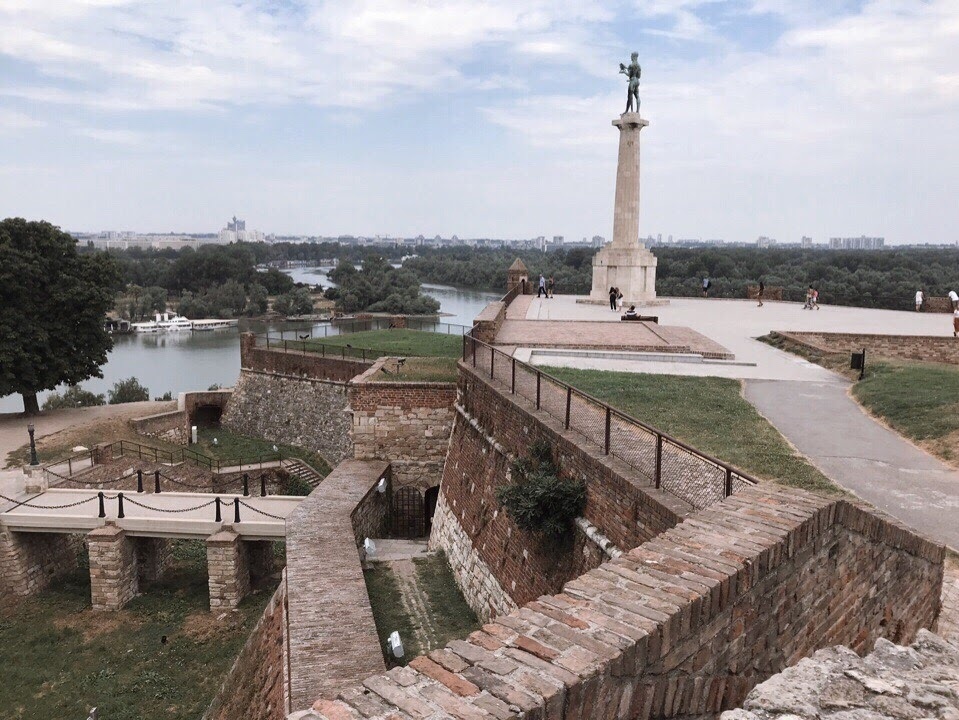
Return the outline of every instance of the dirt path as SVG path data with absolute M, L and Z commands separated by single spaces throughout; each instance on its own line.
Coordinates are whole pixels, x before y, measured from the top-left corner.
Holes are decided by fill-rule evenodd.
M 27 426 L 31 421 L 35 424 L 37 440 L 47 438 L 48 443 L 39 443 L 49 445 L 50 436 L 69 430 L 79 433 L 93 429 L 100 425 L 104 426 L 103 441 L 113 440 L 106 434 L 111 425 L 115 427 L 116 423 L 125 423 L 131 419 L 169 410 L 175 409 L 176 401 L 145 401 L 125 404 L 65 409 L 45 412 L 33 418 L 28 418 L 19 413 L 0 414 L 0 466 L 5 465 L 9 453 L 23 446 L 29 441 Z M 68 441 L 69 437 L 63 436 L 62 440 Z
M 437 639 L 433 626 L 432 618 L 434 611 L 426 595 L 419 586 L 414 565 L 411 559 L 402 559 L 388 563 L 393 572 L 398 584 L 403 604 L 414 623 L 415 641 L 424 652 L 437 646 Z

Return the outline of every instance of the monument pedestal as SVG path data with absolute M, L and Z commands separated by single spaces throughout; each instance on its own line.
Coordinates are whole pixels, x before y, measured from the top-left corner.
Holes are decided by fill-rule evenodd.
M 609 289 L 616 286 L 623 295 L 624 306 L 634 305 L 666 304 L 656 301 L 655 278 L 657 259 L 639 240 L 640 156 L 639 132 L 649 124 L 636 113 L 625 113 L 611 123 L 620 130 L 614 212 L 613 240 L 594 256 L 592 286 L 588 301 L 605 304 L 609 302 Z

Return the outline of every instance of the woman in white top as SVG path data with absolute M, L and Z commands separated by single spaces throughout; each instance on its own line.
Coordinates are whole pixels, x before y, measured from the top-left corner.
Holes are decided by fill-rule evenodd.
M 955 290 L 949 290 L 948 296 L 951 302 L 953 311 L 959 310 L 959 294 L 957 294 Z
M 921 309 L 924 299 L 924 295 L 921 289 L 917 291 L 915 297 L 915 308 L 918 313 Z

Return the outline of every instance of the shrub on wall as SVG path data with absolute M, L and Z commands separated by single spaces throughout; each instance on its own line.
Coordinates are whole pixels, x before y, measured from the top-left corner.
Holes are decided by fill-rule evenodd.
M 531 445 L 529 456 L 517 459 L 512 466 L 513 482 L 497 489 L 497 498 L 501 506 L 521 529 L 554 538 L 562 537 L 570 530 L 575 519 L 582 513 L 586 500 L 586 485 L 580 480 L 562 477 L 553 463 L 551 449 L 548 444 L 539 442 Z

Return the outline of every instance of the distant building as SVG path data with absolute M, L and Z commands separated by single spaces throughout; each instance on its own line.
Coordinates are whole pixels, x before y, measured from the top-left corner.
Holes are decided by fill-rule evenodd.
M 553 236 L 552 243 L 555 245 L 563 244 L 564 242 L 564 236 L 560 235 L 555 235 L 557 236 Z
M 829 245 L 830 249 L 856 250 L 878 250 L 884 248 L 884 237 L 875 237 L 859 236 L 861 237 L 829 238 Z
M 811 249 L 813 246 L 813 241 L 811 237 L 806 236 L 802 236 L 801 241 L 801 247 L 804 249 Z
M 246 229 L 246 224 L 245 220 L 238 220 L 234 214 L 232 221 L 228 221 L 226 229 L 234 232 L 245 231 Z
M 592 238 L 592 247 L 601 247 L 605 245 L 605 239 L 603 236 L 595 235 Z
M 771 246 L 775 246 L 778 242 L 773 238 L 765 236 L 760 236 L 756 242 L 757 247 L 762 248 L 767 248 Z

